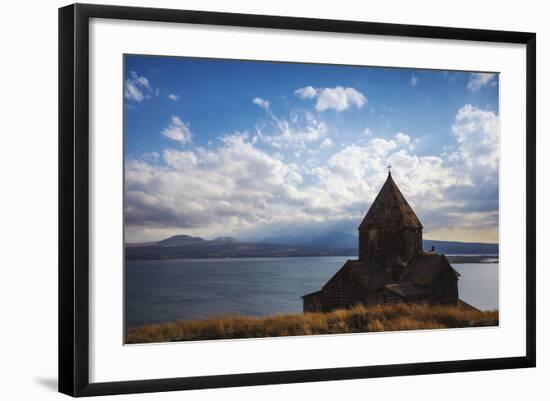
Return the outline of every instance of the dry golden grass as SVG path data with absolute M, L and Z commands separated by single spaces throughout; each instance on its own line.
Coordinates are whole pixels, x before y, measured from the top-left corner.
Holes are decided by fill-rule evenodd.
M 499 317 L 498 311 L 480 311 L 457 307 L 395 304 L 366 307 L 360 305 L 349 309 L 336 310 L 328 313 L 313 313 L 278 315 L 259 318 L 236 315 L 209 318 L 202 320 L 185 320 L 174 323 L 156 324 L 128 329 L 126 333 L 126 344 L 139 343 L 242 338 L 248 338 L 347 333 L 454 328 L 488 326 L 497 326 Z

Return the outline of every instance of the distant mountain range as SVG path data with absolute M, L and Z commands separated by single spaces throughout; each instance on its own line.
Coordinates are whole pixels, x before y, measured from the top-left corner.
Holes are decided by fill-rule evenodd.
M 320 236 L 311 238 L 295 236 L 285 237 L 270 237 L 262 238 L 256 241 L 241 241 L 231 237 L 221 237 L 211 240 L 185 235 L 177 235 L 157 242 L 137 243 L 127 243 L 125 251 L 127 260 L 145 260 L 191 258 L 222 258 L 255 257 L 325 256 L 357 256 L 357 236 L 338 232 L 331 232 Z M 424 250 L 430 250 L 434 247 L 436 252 L 447 254 L 498 254 L 498 244 L 456 242 L 446 241 L 424 240 Z
M 226 258 L 249 257 L 273 257 L 296 256 L 324 256 L 353 255 L 356 251 L 352 249 L 333 248 L 299 245 L 268 243 L 244 242 L 228 237 L 217 238 L 213 240 L 206 240 L 202 238 L 185 235 L 178 235 L 154 243 L 136 244 L 126 244 L 126 259 L 130 260 L 141 259 L 149 260 L 154 259 L 203 258 Z

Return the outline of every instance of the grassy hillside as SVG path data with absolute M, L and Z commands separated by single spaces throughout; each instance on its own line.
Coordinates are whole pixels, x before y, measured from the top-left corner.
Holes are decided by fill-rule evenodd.
M 480 311 L 455 307 L 395 304 L 369 307 L 357 306 L 351 309 L 339 310 L 328 313 L 313 313 L 280 315 L 258 318 L 235 315 L 209 318 L 202 320 L 187 320 L 174 323 L 157 324 L 128 329 L 126 333 L 126 343 L 170 342 L 176 341 L 224 339 L 307 335 L 387 331 L 492 326 L 498 325 L 498 311 Z

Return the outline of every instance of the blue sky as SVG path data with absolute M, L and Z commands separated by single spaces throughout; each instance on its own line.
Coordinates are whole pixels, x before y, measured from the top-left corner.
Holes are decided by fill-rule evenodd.
M 129 241 L 156 240 L 170 235 L 184 233 L 206 237 L 231 236 L 244 238 L 290 234 L 319 235 L 332 231 L 353 232 L 385 179 L 387 163 L 392 162 L 394 178 L 422 221 L 426 239 L 498 241 L 498 76 L 494 74 L 371 67 L 139 56 L 126 56 L 124 96 L 126 181 L 126 234 Z

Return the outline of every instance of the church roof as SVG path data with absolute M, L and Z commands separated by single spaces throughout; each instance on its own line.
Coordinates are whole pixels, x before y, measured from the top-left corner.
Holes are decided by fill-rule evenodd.
M 348 260 L 342 267 L 323 287 L 323 289 L 329 288 L 338 282 L 349 284 L 356 284 L 361 288 L 368 291 L 380 289 L 393 281 L 389 274 L 384 269 L 379 266 L 377 262 L 372 259 L 366 261 L 354 260 Z
M 386 285 L 385 288 L 401 297 L 406 298 L 411 298 L 421 296 L 429 295 L 429 291 L 422 289 L 418 287 L 412 283 L 408 282 L 402 282 L 398 283 L 394 283 Z
M 402 228 L 406 227 L 411 228 L 422 228 L 422 225 L 411 207 L 393 180 L 390 172 L 385 182 L 359 227 L 359 229 L 366 228 Z
M 457 279 L 460 275 L 449 263 L 445 256 L 433 253 L 425 253 L 416 256 L 410 261 L 401 279 L 401 281 L 411 282 L 417 285 L 426 286 L 431 286 L 434 280 L 440 273 L 444 269 L 449 269 L 456 275 Z

